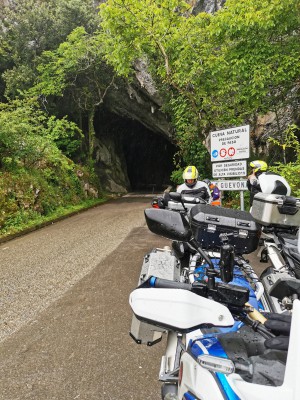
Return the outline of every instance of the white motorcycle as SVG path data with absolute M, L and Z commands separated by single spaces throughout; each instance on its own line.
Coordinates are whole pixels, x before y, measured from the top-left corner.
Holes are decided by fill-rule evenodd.
M 196 253 L 202 261 L 193 273 L 194 283 L 181 282 L 180 264 L 175 256 L 167 257 L 162 268 L 149 257 L 144 263 L 140 280 L 140 286 L 130 295 L 130 303 L 134 313 L 131 335 L 139 343 L 154 344 L 160 339 L 163 332 L 167 332 L 167 341 L 166 352 L 162 359 L 159 378 L 163 383 L 162 390 L 162 399 L 210 400 L 219 399 L 263 399 L 268 393 L 279 399 L 284 395 L 288 399 L 298 399 L 299 393 L 295 370 L 299 365 L 299 346 L 296 338 L 300 331 L 299 318 L 300 307 L 295 299 L 290 348 L 293 352 L 265 346 L 265 339 L 281 341 L 279 336 L 274 338 L 274 334 L 263 325 L 265 319 L 260 312 L 264 313 L 270 310 L 264 296 L 262 284 L 255 277 L 251 276 L 247 263 L 241 263 L 242 256 L 234 257 L 234 250 L 238 253 L 251 252 L 258 243 L 250 245 L 255 239 L 257 233 L 251 219 L 241 211 L 236 213 L 225 209 L 217 211 L 214 207 L 200 205 L 191 210 L 192 229 L 184 215 L 167 210 L 147 209 L 145 214 L 148 227 L 153 232 L 171 239 L 186 242 L 195 247 Z M 153 273 L 173 270 L 167 273 L 168 280 L 149 276 Z M 225 214 L 227 233 L 223 233 L 223 238 L 218 240 L 223 227 L 222 222 Z M 206 227 L 201 223 L 203 219 L 209 222 Z M 235 226 L 228 230 L 233 218 Z M 168 250 L 160 250 L 168 255 Z
M 300 253 L 299 249 L 300 241 L 299 229 L 300 223 L 300 199 L 286 196 L 258 193 L 254 198 L 251 213 L 253 217 L 262 227 L 261 246 L 259 252 L 261 262 L 272 263 L 261 275 L 260 279 L 264 287 L 266 297 L 273 312 L 283 312 L 292 309 L 294 300 L 300 297 Z
M 300 396 L 300 386 L 298 376 L 300 368 L 300 301 L 295 299 L 288 351 L 265 348 L 265 339 L 273 335 L 257 320 L 262 317 L 252 309 L 237 303 L 224 305 L 198 292 L 197 287 L 184 287 L 179 283 L 168 289 L 168 281 L 152 279 L 147 288 L 143 286 L 133 291 L 130 296 L 130 304 L 135 315 L 141 321 L 145 321 L 166 330 L 168 334 L 167 352 L 162 359 L 160 378 L 168 377 L 168 382 L 164 384 L 161 397 L 165 400 L 222 400 L 226 399 L 261 400 L 268 398 L 275 400 L 298 400 Z M 230 295 L 235 296 L 234 287 Z

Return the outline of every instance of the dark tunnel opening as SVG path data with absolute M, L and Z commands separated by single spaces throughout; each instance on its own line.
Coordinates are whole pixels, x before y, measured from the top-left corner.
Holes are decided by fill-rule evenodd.
M 175 167 L 173 161 L 174 155 L 178 148 L 160 133 L 155 133 L 137 121 L 121 117 L 106 110 L 98 114 L 95 123 L 95 128 L 98 136 L 108 136 L 113 137 L 125 165 L 130 184 L 129 190 L 134 191 L 150 192 L 152 193 L 162 191 L 168 187 L 171 183 L 170 176 Z
M 161 190 L 167 187 L 170 183 L 170 177 L 171 173 L 174 168 L 173 162 L 173 158 L 176 148 L 167 140 L 161 136 L 148 130 L 139 124 L 130 124 L 131 128 L 123 138 L 123 148 L 126 161 L 128 177 L 133 191 L 145 190 L 150 189 L 155 190 Z

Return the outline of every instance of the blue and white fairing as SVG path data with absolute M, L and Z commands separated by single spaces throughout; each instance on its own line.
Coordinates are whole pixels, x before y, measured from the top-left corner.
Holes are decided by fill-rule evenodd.
M 190 340 L 188 348 L 188 352 L 196 359 L 203 354 L 207 354 L 218 357 L 228 358 L 227 354 L 218 339 L 218 335 L 233 332 L 237 332 L 244 324 L 240 321 L 236 321 L 232 327 L 222 327 L 214 328 L 214 333 L 202 334 L 199 338 Z M 234 275 L 233 279 L 229 284 L 245 287 L 249 290 L 249 304 L 256 309 L 260 311 L 264 310 L 261 302 L 257 300 L 255 292 L 243 273 L 238 266 L 234 266 Z M 238 400 L 240 399 L 231 387 L 225 374 L 216 372 L 214 375 L 218 385 L 224 397 L 223 398 L 227 400 Z M 203 266 L 195 269 L 194 273 L 199 275 L 199 280 L 206 278 L 203 272 Z M 198 399 L 192 392 L 186 392 L 184 395 L 186 400 L 196 400 Z M 212 261 L 216 270 L 219 271 L 219 259 L 215 257 Z M 220 278 L 216 278 L 216 282 L 220 282 Z
M 213 335 L 207 335 L 200 339 L 193 341 L 191 340 L 188 350 L 193 356 L 196 360 L 200 355 L 206 354 L 211 355 L 217 357 L 228 358 L 226 353 L 218 339 L 217 334 Z M 222 373 L 216 372 L 214 374 L 216 382 L 222 394 L 224 399 L 229 400 L 238 400 L 240 399 L 231 387 L 227 379 L 226 375 Z M 197 397 L 191 397 L 189 398 L 192 400 L 197 399 Z M 238 329 L 237 324 L 235 327 L 237 331 Z M 193 394 L 189 393 L 190 397 Z
M 283 379 L 283 383 L 279 386 L 272 386 L 245 381 L 239 374 L 233 373 L 228 375 L 210 371 L 200 366 L 196 359 L 203 354 L 208 354 L 217 357 L 227 358 L 227 355 L 220 343 L 218 339 L 218 333 L 205 335 L 191 339 L 187 351 L 181 356 L 182 372 L 182 378 L 178 390 L 178 398 L 186 400 L 264 400 L 268 399 L 277 400 L 300 400 L 300 382 L 299 378 L 300 364 L 300 301 L 295 299 L 294 304 L 289 345 L 285 370 Z

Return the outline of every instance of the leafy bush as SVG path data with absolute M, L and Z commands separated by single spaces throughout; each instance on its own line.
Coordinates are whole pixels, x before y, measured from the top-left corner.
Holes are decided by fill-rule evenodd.
M 90 193 L 85 189 L 86 184 L 91 185 L 91 179 L 96 187 L 92 168 L 84 168 L 76 164 L 64 154 L 58 147 L 62 142 L 73 150 L 77 149 L 81 132 L 76 125 L 65 118 L 59 119 L 50 117 L 40 110 L 37 102 L 34 98 L 25 100 L 16 100 L 7 104 L 0 104 L 0 155 L 1 159 L 0 182 L 0 232 L 4 233 L 10 231 L 18 225 L 26 225 L 32 220 L 51 215 L 59 208 L 72 206 L 85 202 Z M 94 198 L 97 193 L 97 186 L 94 191 Z
M 277 163 L 269 168 L 270 170 L 283 176 L 284 176 L 289 183 L 291 187 L 292 191 L 292 195 L 299 197 L 300 195 L 300 144 L 298 139 L 296 135 L 298 128 L 296 125 L 292 125 L 284 132 L 282 141 L 272 138 L 268 140 L 273 143 L 273 144 L 280 147 L 285 159 L 285 152 L 288 147 L 294 150 L 295 161 L 286 163 Z

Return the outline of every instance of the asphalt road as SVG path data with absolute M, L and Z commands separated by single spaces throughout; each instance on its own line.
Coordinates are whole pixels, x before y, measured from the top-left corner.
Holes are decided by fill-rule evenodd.
M 151 348 L 135 344 L 128 334 L 131 322 L 131 312 L 128 302 L 129 293 L 136 286 L 143 258 L 146 252 L 160 245 L 164 240 L 150 233 L 145 225 L 143 211 L 149 204 L 149 198 L 123 198 L 100 206 L 4 244 L 0 246 L 1 263 L 0 278 L 2 292 L 0 306 L 1 317 L 0 370 L 0 399 L 6 400 L 29 399 L 65 400 L 74 399 L 96 400 L 160 399 L 160 385 L 157 380 L 160 358 L 163 352 L 163 342 Z
M 128 302 L 129 294 L 136 286 L 144 254 L 156 247 L 160 247 L 170 242 L 149 232 L 144 221 L 143 211 L 150 203 L 150 198 L 122 198 L 97 207 L 1 245 L 0 250 L 1 261 L 0 272 L 1 292 L 0 311 L 1 315 L 0 338 L 0 400 L 72 400 L 120 400 L 139 399 L 160 400 L 160 385 L 157 379 L 161 356 L 164 350 L 165 340 L 152 347 L 148 347 L 135 344 L 128 334 L 131 322 L 131 312 Z

